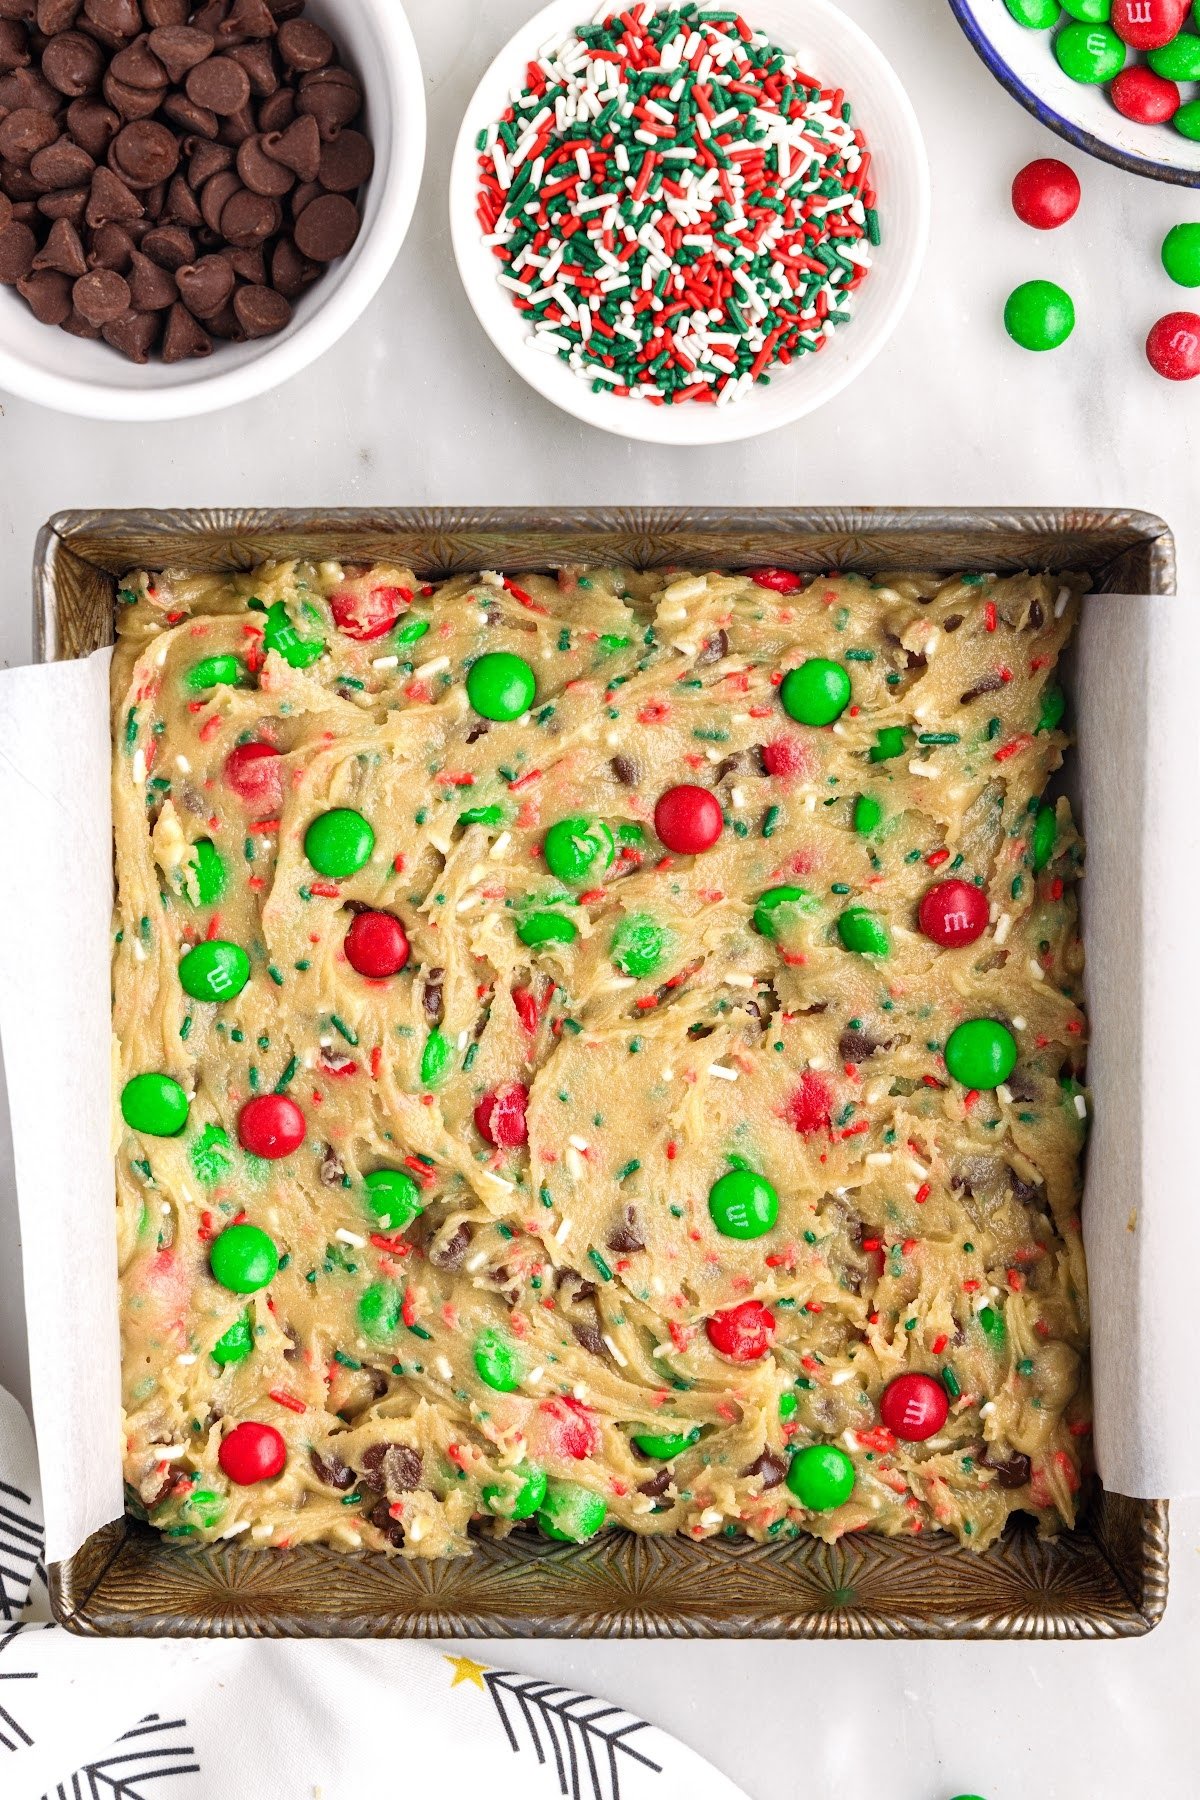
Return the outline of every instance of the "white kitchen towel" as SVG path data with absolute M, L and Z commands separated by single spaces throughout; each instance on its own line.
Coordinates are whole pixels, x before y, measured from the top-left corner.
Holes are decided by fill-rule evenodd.
M 7 1800 L 357 1800 L 365 1794 L 478 1790 L 497 1800 L 672 1800 L 745 1800 L 738 1789 L 687 1747 L 628 1712 L 543 1679 L 490 1666 L 467 1644 L 448 1647 L 359 1641 L 219 1643 L 93 1641 L 73 1635 L 50 1622 L 42 1554 L 42 1518 L 33 1434 L 19 1405 L 0 1388 L 0 1795 Z

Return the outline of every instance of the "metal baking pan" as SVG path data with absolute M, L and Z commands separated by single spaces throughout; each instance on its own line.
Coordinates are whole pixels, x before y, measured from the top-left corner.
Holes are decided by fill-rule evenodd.
M 1078 1529 L 1045 1541 L 1019 1520 L 983 1555 L 948 1540 L 851 1535 L 830 1546 L 812 1538 L 767 1545 L 721 1539 L 697 1542 L 612 1532 L 585 1546 L 551 1545 L 518 1533 L 501 1542 L 482 1538 L 473 1557 L 437 1564 L 307 1547 L 282 1552 L 228 1544 L 193 1550 L 174 1547 L 131 1518 L 112 1523 L 49 1572 L 54 1615 L 75 1632 L 100 1636 L 241 1636 L 1025 1638 L 1111 1638 L 1143 1635 L 1162 1618 L 1167 1592 L 1167 1505 L 1096 1490 Z M 39 533 L 35 564 L 36 640 L 41 661 L 80 656 L 112 641 L 117 578 L 132 567 L 234 570 L 280 554 L 362 561 L 387 558 L 432 577 L 483 567 L 517 571 L 591 562 L 732 567 L 769 563 L 804 570 L 1083 571 L 1096 590 L 1154 594 L 1174 592 L 1174 543 L 1165 524 L 1146 514 L 1106 510 L 677 509 L 623 508 L 552 510 L 439 508 L 311 511 L 76 511 L 57 515 Z

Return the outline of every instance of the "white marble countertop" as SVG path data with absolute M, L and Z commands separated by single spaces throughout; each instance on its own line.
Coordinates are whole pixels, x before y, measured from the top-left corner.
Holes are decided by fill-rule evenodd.
M 204 420 L 156 427 L 79 424 L 0 396 L 0 662 L 29 659 L 29 567 L 36 528 L 64 506 L 301 504 L 674 503 L 1088 504 L 1143 508 L 1162 515 L 1177 532 L 1182 591 L 1200 587 L 1200 515 L 1195 504 L 1200 385 L 1169 387 L 1147 369 L 1140 346 L 1157 315 L 1189 304 L 1158 267 L 1158 242 L 1171 223 L 1200 217 L 1200 194 L 1192 197 L 1071 156 L 1084 180 L 1084 207 L 1069 229 L 1043 238 L 1018 224 L 1007 207 L 1007 185 L 1022 162 L 1059 147 L 987 77 L 941 0 L 845 0 L 906 81 L 926 131 L 934 172 L 934 240 L 919 298 L 878 363 L 831 409 L 753 444 L 695 451 L 646 450 L 573 423 L 526 390 L 490 350 L 464 300 L 451 259 L 444 201 L 449 155 L 461 111 L 481 69 L 530 9 L 532 0 L 408 0 L 427 79 L 431 129 L 424 192 L 400 263 L 353 335 L 307 374 L 257 403 Z M 625 1701 L 693 1743 L 759 1800 L 785 1800 L 799 1792 L 935 1800 L 965 1792 L 996 1800 L 1102 1800 L 1128 1795 L 1194 1800 L 1199 1788 L 1191 1711 L 1200 1669 L 1200 1501 L 1174 1508 L 1172 1596 L 1165 1623 L 1145 1641 L 1122 1644 L 595 1644 L 498 1646 L 495 1657 Z M 1055 277 L 1075 293 L 1080 323 L 1072 341 L 1055 355 L 1031 357 L 1006 341 L 998 319 L 1008 289 L 1031 276 Z M 26 1386 L 12 1172 L 0 1094 L 0 1379 L 21 1394 Z

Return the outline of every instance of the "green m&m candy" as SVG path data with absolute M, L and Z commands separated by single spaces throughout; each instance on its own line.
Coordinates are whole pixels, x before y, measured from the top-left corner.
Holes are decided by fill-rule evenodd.
M 178 971 L 181 984 L 185 992 L 194 999 L 218 1003 L 228 1001 L 241 992 L 249 978 L 250 964 L 248 955 L 240 946 L 228 941 L 213 939 L 198 944 L 181 959 Z
M 189 1108 L 188 1098 L 179 1083 L 164 1074 L 148 1072 L 133 1077 L 123 1087 L 120 1104 L 125 1123 L 132 1129 L 147 1135 L 169 1137 L 177 1136 L 186 1124 Z
M 400 1287 L 391 1281 L 379 1281 L 368 1286 L 359 1298 L 356 1311 L 358 1322 L 367 1336 L 378 1342 L 385 1342 L 394 1335 L 401 1323 L 404 1296 Z
M 403 1229 L 421 1214 L 422 1207 L 419 1187 L 414 1178 L 404 1170 L 384 1168 L 369 1173 L 364 1179 L 367 1203 L 378 1225 L 385 1230 Z
M 843 911 L 838 920 L 838 932 L 843 945 L 847 950 L 865 955 L 888 956 L 890 947 L 886 927 L 876 914 L 866 907 L 856 906 Z
M 224 1366 L 239 1362 L 252 1352 L 254 1345 L 253 1326 L 248 1315 L 244 1314 L 225 1331 L 212 1347 L 210 1354 L 217 1363 Z
M 582 885 L 611 866 L 615 855 L 615 843 L 612 831 L 604 821 L 577 816 L 560 820 L 549 828 L 544 839 L 543 849 L 546 866 L 552 876 L 569 885 Z
M 869 836 L 877 829 L 882 819 L 883 811 L 881 803 L 871 795 L 862 794 L 857 797 L 854 804 L 852 820 L 854 830 L 860 835 Z
M 232 654 L 218 654 L 201 660 L 192 666 L 185 676 L 185 684 L 192 691 L 201 692 L 219 685 L 236 685 L 244 676 L 244 669 L 240 660 Z
M 646 1432 L 632 1434 L 631 1441 L 644 1456 L 664 1461 L 671 1461 L 700 1439 L 700 1427 L 680 1433 L 662 1433 Z
M 1053 855 L 1057 832 L 1057 823 L 1055 809 L 1049 805 L 1044 805 L 1038 809 L 1035 822 L 1032 843 L 1033 865 L 1035 872 L 1040 872 L 1048 863 Z
M 1027 28 L 1046 30 L 1056 24 L 1061 14 L 1059 0 L 1005 0 L 1008 11 L 1018 23 Z
M 610 957 L 617 969 L 626 976 L 640 978 L 650 975 L 661 966 L 668 943 L 668 934 L 664 927 L 648 913 L 637 913 L 625 917 L 614 930 L 610 945 Z
M 476 1339 L 473 1349 L 473 1361 L 480 1378 L 488 1387 L 500 1392 L 512 1392 L 520 1385 L 521 1377 L 520 1359 L 514 1345 L 497 1330 L 488 1327 Z
M 482 806 L 466 809 L 458 814 L 457 823 L 465 826 L 480 824 L 489 826 L 503 823 L 506 816 L 504 808 L 498 804 Z
M 769 1232 L 777 1222 L 779 1206 L 776 1190 L 766 1178 L 749 1169 L 733 1169 L 714 1182 L 709 1194 L 709 1212 L 720 1235 L 743 1240 L 755 1239 Z
M 492 1513 L 517 1521 L 525 1520 L 533 1516 L 543 1504 L 547 1487 L 547 1476 L 544 1470 L 532 1464 L 522 1463 L 510 1472 L 517 1487 L 488 1484 L 482 1490 L 482 1500 Z
M 1126 58 L 1126 46 L 1118 35 L 1105 23 L 1076 22 L 1066 26 L 1054 40 L 1054 51 L 1060 66 L 1070 79 L 1085 84 L 1102 84 L 1116 76 L 1124 66 Z M 1150 53 L 1152 66 L 1154 53 Z
M 349 876 L 364 866 L 374 851 L 375 835 L 370 823 L 358 812 L 348 808 L 335 808 L 318 815 L 309 825 L 304 840 L 305 854 L 315 870 L 321 875 L 337 878 Z
M 991 1306 L 983 1306 L 977 1315 L 978 1324 L 988 1342 L 993 1349 L 1000 1349 L 1006 1340 L 1007 1332 L 1003 1311 Z
M 840 663 L 825 658 L 811 658 L 786 673 L 780 688 L 781 701 L 785 711 L 797 722 L 818 727 L 832 724 L 844 710 L 851 697 L 850 676 Z
M 1045 690 L 1042 700 L 1036 732 L 1051 731 L 1055 730 L 1063 719 L 1066 709 L 1066 697 L 1062 688 L 1057 685 L 1052 685 Z
M 210 1529 L 219 1523 L 225 1512 L 227 1503 L 224 1495 L 205 1489 L 199 1489 L 191 1492 L 183 1502 L 181 1511 L 195 1517 L 203 1528 Z
M 805 889 L 792 885 L 780 885 L 764 891 L 755 904 L 753 923 L 756 930 L 768 939 L 775 939 L 797 914 L 811 914 L 818 906 L 815 897 Z
M 197 841 L 193 847 L 194 857 L 191 877 L 197 897 L 197 904 L 204 906 L 215 904 L 223 894 L 227 881 L 227 870 L 224 862 L 211 839 L 204 838 Z
M 573 943 L 578 935 L 577 927 L 571 919 L 562 913 L 551 911 L 541 911 L 529 915 L 517 926 L 517 935 L 521 942 L 532 948 L 548 943 Z
M 466 682 L 468 698 L 475 711 L 488 720 L 502 722 L 515 720 L 529 709 L 536 695 L 536 680 L 533 668 L 523 658 L 508 652 L 493 652 L 481 656 L 469 669 Z
M 810 1511 L 827 1511 L 842 1505 L 851 1495 L 855 1482 L 854 1462 L 846 1452 L 832 1444 L 812 1444 L 799 1451 L 792 1459 L 786 1480 L 790 1490 Z
M 1192 32 L 1181 32 L 1165 45 L 1148 52 L 1146 60 L 1155 74 L 1175 82 L 1187 82 L 1200 80 L 1200 36 Z
M 216 1237 L 210 1249 L 210 1267 L 216 1281 L 233 1292 L 247 1294 L 266 1288 L 278 1272 L 279 1258 L 275 1244 L 266 1232 L 253 1225 L 243 1223 L 229 1226 Z
M 1200 140 L 1200 100 L 1191 100 L 1180 106 L 1174 114 L 1171 121 L 1173 127 L 1178 133 L 1191 141 Z
M 326 652 L 326 644 L 320 640 L 302 638 L 290 621 L 285 604 L 277 601 L 268 610 L 263 639 L 265 648 L 282 656 L 290 667 L 302 669 L 317 661 Z
M 903 754 L 906 746 L 906 732 L 903 727 L 893 726 L 879 729 L 876 734 L 876 742 L 869 752 L 869 760 L 874 763 L 890 760 Z
M 1081 22 L 1095 24 L 1109 22 L 1112 9 L 1112 0 L 1061 0 L 1062 9 L 1072 18 Z
M 583 1543 L 596 1536 L 605 1524 L 607 1513 L 606 1504 L 601 1496 L 577 1484 L 554 1481 L 548 1483 L 544 1500 L 537 1513 L 538 1525 L 544 1536 L 555 1541 Z
M 967 1021 L 957 1027 L 946 1042 L 944 1054 L 947 1068 L 953 1078 L 969 1089 L 980 1091 L 993 1090 L 1007 1080 L 1017 1061 L 1017 1045 L 1011 1033 L 997 1021 L 981 1018 Z
M 422 1086 L 427 1089 L 437 1088 L 449 1072 L 455 1053 L 453 1041 L 435 1027 L 429 1034 L 423 1049 L 420 1067 L 420 1078 Z
M 1016 288 L 1009 297 L 1004 310 L 1004 323 L 1009 336 L 1020 346 L 1031 351 L 1040 352 L 1057 348 L 1069 338 L 1075 326 L 1075 307 L 1070 295 L 1057 284 L 1043 280 L 1032 280 Z
M 1175 226 L 1166 234 L 1161 249 L 1162 264 L 1170 279 L 1179 285 L 1187 287 L 1200 287 L 1200 223 L 1182 223 Z

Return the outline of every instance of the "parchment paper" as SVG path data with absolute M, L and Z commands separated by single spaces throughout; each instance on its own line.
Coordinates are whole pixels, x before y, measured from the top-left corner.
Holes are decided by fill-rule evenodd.
M 1200 1185 L 1195 1174 L 1200 1127 L 1200 701 L 1191 686 L 1200 667 L 1200 606 L 1179 600 L 1099 595 L 1085 600 L 1074 673 L 1066 672 L 1078 738 L 1068 784 L 1079 797 L 1089 857 L 1082 890 L 1092 1033 L 1089 1073 L 1094 1101 L 1083 1231 L 1090 1266 L 1097 1454 L 1105 1486 L 1139 1498 L 1200 1494 L 1200 1411 L 1194 1398 L 1192 1309 L 1200 1246 Z M 33 1399 L 46 1515 L 48 1560 L 63 1559 L 122 1509 L 116 1273 L 113 1210 L 109 949 L 112 868 L 107 651 L 83 661 L 0 673 L 0 818 L 16 854 L 0 873 L 0 1037 L 5 1053 L 23 1245 Z

